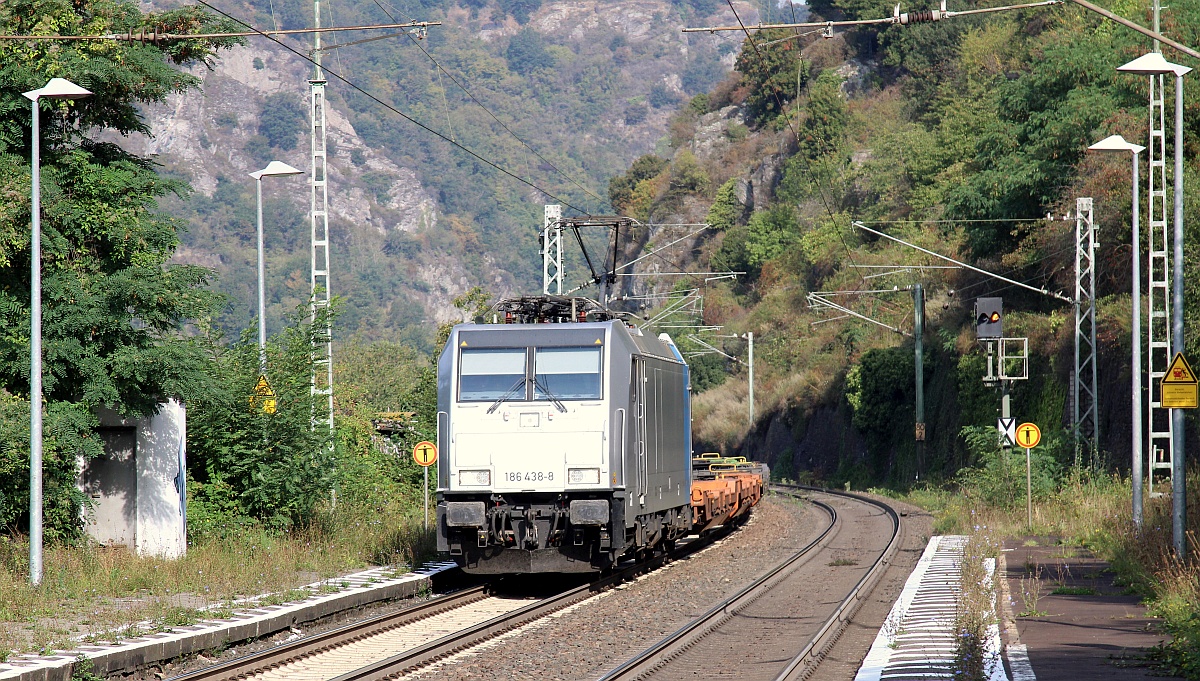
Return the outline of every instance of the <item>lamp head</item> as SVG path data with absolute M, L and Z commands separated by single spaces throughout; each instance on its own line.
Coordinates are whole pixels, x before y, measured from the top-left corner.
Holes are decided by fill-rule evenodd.
M 1179 76 L 1186 75 L 1192 68 L 1169 62 L 1158 52 L 1151 52 L 1118 67 L 1117 71 L 1146 75 L 1173 74 Z
M 1128 142 L 1120 135 L 1112 135 L 1088 147 L 1088 151 L 1109 152 L 1130 152 L 1137 154 L 1144 150 L 1145 147 Z
M 258 180 L 265 176 L 279 176 L 303 174 L 303 171 L 297 169 L 285 163 L 278 161 L 272 161 L 263 169 L 248 174 L 255 179 Z
M 77 99 L 84 98 L 94 93 L 63 78 L 53 78 L 43 87 L 22 94 L 32 101 L 37 101 L 41 98 L 62 99 Z

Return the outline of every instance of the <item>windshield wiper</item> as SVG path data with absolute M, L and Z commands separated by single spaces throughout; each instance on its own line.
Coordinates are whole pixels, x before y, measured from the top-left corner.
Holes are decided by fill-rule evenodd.
M 491 414 L 505 401 L 512 398 L 514 396 L 518 389 L 522 389 L 527 385 L 528 377 L 522 377 L 505 393 L 499 397 L 496 401 L 491 404 L 486 413 Z
M 567 410 L 563 404 L 535 375 L 534 380 L 535 389 L 540 390 L 553 405 L 562 413 L 566 413 Z

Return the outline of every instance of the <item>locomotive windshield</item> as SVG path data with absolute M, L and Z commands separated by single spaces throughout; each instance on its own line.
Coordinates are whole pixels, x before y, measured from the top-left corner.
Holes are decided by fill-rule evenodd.
M 522 348 L 504 348 L 502 349 L 465 349 L 461 352 L 459 398 L 462 401 L 489 401 L 499 399 L 507 395 L 522 400 L 525 395 L 523 385 L 526 375 L 526 350 Z
M 536 348 L 534 365 L 535 375 L 534 388 L 536 400 L 560 399 L 599 399 L 601 395 L 600 366 L 600 347 L 566 347 L 562 348 Z

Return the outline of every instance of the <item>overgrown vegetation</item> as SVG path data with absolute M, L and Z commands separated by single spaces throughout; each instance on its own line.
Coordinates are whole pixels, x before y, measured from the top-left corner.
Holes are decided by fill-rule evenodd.
M 326 318 L 309 323 L 306 304 L 267 342 L 266 373 L 277 395 L 276 410 L 267 414 L 250 396 L 260 373 L 257 343 L 250 332 L 229 343 L 211 328 L 223 301 L 212 288 L 210 269 L 170 262 L 178 247 L 181 223 L 158 208 L 166 194 L 187 195 L 186 184 L 160 176 L 154 162 L 92 137 L 100 131 L 149 133 L 139 108 L 198 84 L 179 68 L 206 59 L 233 40 L 108 43 L 4 42 L 0 50 L 0 212 L 0 470 L 0 659 L 13 652 L 70 646 L 80 636 L 127 637 L 196 620 L 200 609 L 268 591 L 290 592 L 303 584 L 373 564 L 415 565 L 433 554 L 432 537 L 419 518 L 420 472 L 406 452 L 415 441 L 434 437 L 435 383 L 426 359 L 404 345 L 354 342 L 338 357 L 336 434 L 310 424 L 318 405 L 310 393 L 314 341 Z M 81 533 L 90 502 L 77 488 L 79 461 L 105 455 L 96 412 L 105 407 L 131 419 L 150 414 L 170 398 L 188 403 L 188 555 L 176 561 L 133 556 L 120 547 L 98 548 Z M 95 94 L 74 104 L 42 101 L 43 292 L 46 419 L 44 475 L 45 575 L 41 587 L 29 586 L 29 548 L 24 533 L 29 521 L 30 175 L 29 102 L 19 94 L 44 85 L 48 74 L 71 78 Z M 0 28 L 9 34 L 136 32 L 144 28 L 210 33 L 234 28 L 193 8 L 148 15 L 126 2 L 34 0 L 0 5 Z M 284 150 L 296 141 L 285 134 L 296 103 L 279 99 L 258 127 L 267 144 Z M 372 424 L 380 412 L 391 412 L 392 435 L 384 437 Z

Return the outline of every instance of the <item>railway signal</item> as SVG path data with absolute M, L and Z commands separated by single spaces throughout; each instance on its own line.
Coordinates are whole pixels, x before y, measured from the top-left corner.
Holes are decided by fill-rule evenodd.
M 977 337 L 981 339 L 997 339 L 1003 337 L 1003 307 L 1002 298 L 997 297 L 977 298 L 974 308 L 974 317 Z

